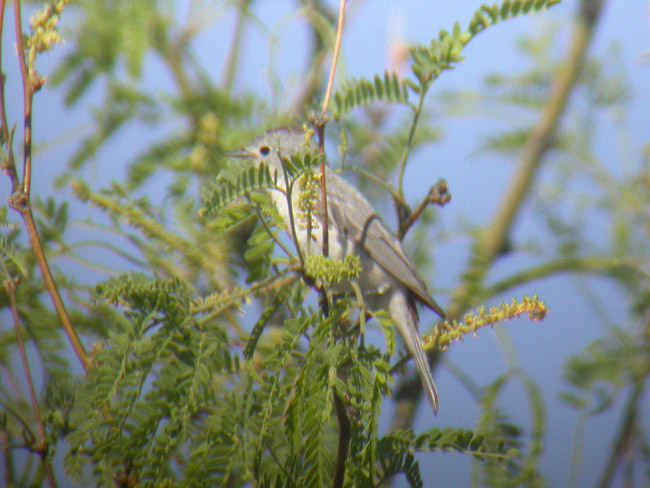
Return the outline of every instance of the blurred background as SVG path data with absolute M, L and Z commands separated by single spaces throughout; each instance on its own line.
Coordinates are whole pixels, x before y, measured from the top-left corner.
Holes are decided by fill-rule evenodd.
M 604 0 L 591 38 L 584 70 L 571 91 L 552 146 L 546 151 L 532 187 L 521 206 L 502 253 L 487 272 L 485 306 L 537 294 L 551 310 L 541 323 L 521 318 L 483 330 L 448 348 L 434 374 L 443 405 L 436 418 L 423 401 L 413 425 L 416 432 L 439 426 L 475 428 L 481 411 L 480 392 L 507 377 L 496 393 L 495 406 L 506 421 L 521 426 L 523 439 L 532 439 L 536 428 L 544 429 L 540 467 L 549 486 L 643 486 L 649 486 L 648 405 L 648 281 L 649 207 L 650 5 L 643 0 Z M 116 180 L 132 200 L 142 198 L 158 209 L 163 224 L 175 229 L 177 196 L 199 200 L 197 174 L 210 175 L 221 151 L 234 149 L 264 128 L 300 120 L 305 106 L 318 107 L 323 86 L 309 92 L 308 81 L 326 79 L 332 57 L 325 53 L 315 74 L 311 72 L 319 43 L 331 43 L 331 25 L 338 8 L 337 2 L 267 0 L 243 2 L 145 0 L 122 5 L 110 23 L 91 2 L 72 3 L 65 9 L 59 26 L 65 43 L 38 58 L 38 72 L 49 79 L 34 101 L 34 194 L 70 202 L 66 241 L 81 244 L 68 250 L 51 241 L 52 265 L 89 287 L 119 272 L 139 268 L 147 271 L 151 262 L 137 239 L 110 235 L 117 219 L 79 199 L 69 183 L 79 178 L 94 190 L 110 188 Z M 430 209 L 404 242 L 424 272 L 433 295 L 446 308 L 465 276 L 479 229 L 489 228 L 518 167 L 526 141 L 537 123 L 574 38 L 579 10 L 589 1 L 565 0 L 549 10 L 510 19 L 479 34 L 461 53 L 466 59 L 436 79 L 426 99 L 420 141 L 405 171 L 405 195 L 414 208 L 439 178 L 447 180 L 453 200 L 442 209 Z M 482 1 L 350 0 L 335 87 L 352 78 L 371 78 L 388 70 L 411 78 L 408 46 L 429 43 L 443 29 L 450 31 L 456 21 L 465 27 Z M 397 183 L 395 167 L 373 168 L 373 148 L 381 152 L 381 135 L 370 138 L 368 132 L 391 134 L 408 125 L 411 112 L 406 107 L 380 103 L 356 110 L 329 125 L 327 147 L 330 164 L 337 166 L 340 132 L 349 134 L 347 165 L 358 164 Z M 458 453 L 418 454 L 426 486 L 468 486 L 472 481 L 472 457 Z M 18 123 L 22 117 L 21 85 L 15 62 L 13 23 L 6 20 L 2 48 L 9 120 Z M 347 175 L 366 191 L 392 226 L 396 221 L 392 201 L 361 176 Z M 196 133 L 212 124 L 221 128 L 217 142 Z M 385 431 L 394 420 L 395 410 L 389 401 L 382 412 Z M 244 311 L 243 323 L 254 323 L 259 312 L 255 305 Z M 123 250 L 127 257 L 91 242 L 102 239 Z M 435 323 L 434 315 L 425 312 L 421 326 L 426 333 Z M 612 454 L 621 438 L 629 448 L 626 454 Z M 24 25 L 37 4 L 24 6 Z M 7 178 L 0 180 L 2 194 L 10 194 Z M 382 334 L 370 331 L 370 340 L 382 343 Z M 228 126 L 242 128 L 237 136 L 228 136 Z M 633 433 L 624 434 L 630 418 L 635 425 Z M 48 220 L 47 204 L 43 204 L 42 219 Z

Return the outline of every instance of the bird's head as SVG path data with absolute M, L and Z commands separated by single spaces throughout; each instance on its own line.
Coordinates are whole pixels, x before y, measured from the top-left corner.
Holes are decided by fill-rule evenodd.
M 229 153 L 228 156 L 232 157 L 245 159 L 253 161 L 257 164 L 262 163 L 266 164 L 271 168 L 278 169 L 282 169 L 281 157 L 287 158 L 298 153 L 305 148 L 310 146 L 310 136 L 302 128 L 293 126 L 272 129 L 258 136 L 242 149 Z

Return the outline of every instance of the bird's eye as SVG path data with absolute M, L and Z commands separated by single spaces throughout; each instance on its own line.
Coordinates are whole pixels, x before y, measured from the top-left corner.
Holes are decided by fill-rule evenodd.
M 264 145 L 266 146 L 262 146 L 259 148 L 259 152 L 261 156 L 265 157 L 270 153 L 270 149 L 269 146 L 268 146 Z

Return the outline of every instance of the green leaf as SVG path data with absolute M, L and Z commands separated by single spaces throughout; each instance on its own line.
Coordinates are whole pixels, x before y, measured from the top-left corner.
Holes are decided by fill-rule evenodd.
M 372 82 L 363 78 L 347 80 L 333 95 L 332 113 L 334 118 L 338 120 L 344 115 L 358 107 L 379 101 L 396 103 L 408 105 L 412 107 L 408 100 L 408 92 L 406 82 L 398 78 L 397 74 L 386 71 L 383 77 L 376 74 Z

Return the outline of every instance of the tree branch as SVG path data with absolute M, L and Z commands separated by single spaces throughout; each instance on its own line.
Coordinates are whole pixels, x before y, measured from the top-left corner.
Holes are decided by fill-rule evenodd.
M 24 103 L 24 163 L 22 188 L 18 177 L 14 159 L 10 156 L 5 163 L 5 171 L 10 177 L 13 192 L 9 198 L 9 206 L 20 213 L 25 225 L 33 251 L 44 281 L 56 311 L 63 325 L 64 330 L 84 369 L 88 368 L 91 362 L 71 322 L 52 276 L 40 239 L 32 212 L 30 199 L 32 166 L 31 161 L 32 138 L 31 134 L 32 100 L 34 92 L 33 81 L 25 57 L 20 7 L 20 0 L 14 0 L 14 11 L 17 49 L 23 87 Z M 11 154 L 10 139 L 6 137 L 8 129 L 5 115 L 6 111 L 3 92 L 0 100 L 0 110 L 2 126 L 2 132 L 8 154 Z M 0 4 L 4 15 L 4 0 Z M 4 92 L 4 77 L 0 90 Z M 3 19 L 3 15 L 0 19 L 0 34 Z
M 23 180 L 22 191 L 29 198 L 31 187 L 31 164 L 32 160 L 31 156 L 32 138 L 32 104 L 34 91 L 29 69 L 25 57 L 21 19 L 21 9 L 20 0 L 14 0 L 14 12 L 16 43 L 23 87 L 24 109 L 24 155 Z

